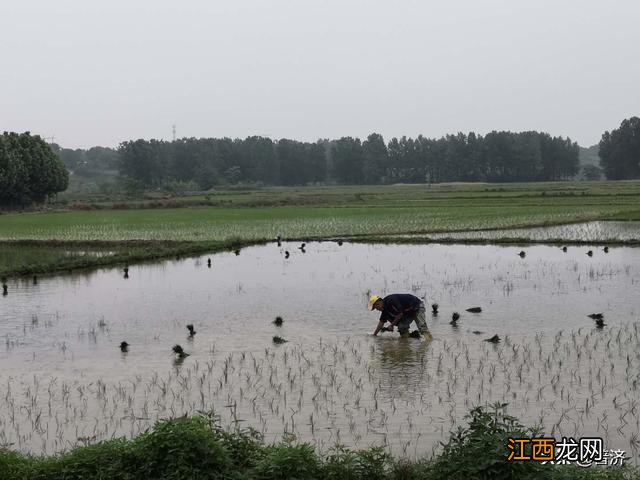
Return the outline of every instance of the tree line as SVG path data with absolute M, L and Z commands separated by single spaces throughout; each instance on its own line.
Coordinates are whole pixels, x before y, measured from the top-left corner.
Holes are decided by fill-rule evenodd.
M 364 140 L 348 137 L 332 140 L 321 139 L 316 142 L 303 142 L 287 139 L 275 141 L 265 137 L 253 136 L 245 139 L 215 138 L 185 138 L 171 142 L 160 140 L 134 140 L 121 143 L 118 149 L 120 160 L 119 171 L 121 175 L 136 181 L 146 188 L 160 187 L 172 181 L 193 182 L 204 190 L 219 184 L 249 183 L 270 185 L 419 183 L 430 182 L 467 181 L 509 182 L 514 181 L 548 181 L 569 179 L 579 171 L 578 145 L 570 139 L 533 131 L 516 133 L 495 131 L 483 136 L 474 133 L 450 135 L 433 140 L 422 136 L 395 138 L 386 143 L 380 134 L 373 133 Z
M 64 148 L 57 144 L 53 143 L 50 145 L 52 149 L 62 160 L 68 169 L 76 175 L 84 177 L 99 177 L 108 174 L 117 174 L 120 166 L 120 156 L 116 149 L 98 146 L 87 149 L 72 149 Z
M 336 140 L 321 139 L 315 142 L 304 142 L 288 139 L 272 140 L 266 137 L 252 136 L 245 139 L 215 138 L 185 138 L 170 142 L 161 140 L 132 140 L 121 143 L 118 148 L 65 149 L 55 144 L 48 145 L 37 135 L 4 132 L 0 138 L 0 205 L 22 205 L 42 202 L 68 187 L 70 169 L 76 175 L 97 180 L 118 176 L 143 188 L 161 188 L 176 182 L 185 182 L 206 190 L 220 184 L 295 185 L 322 184 L 374 184 L 464 181 L 508 182 L 517 181 L 549 181 L 575 178 L 580 168 L 578 145 L 570 139 L 533 131 L 523 132 L 494 131 L 482 136 L 474 133 L 450 135 L 435 139 L 422 136 L 393 138 L 387 143 L 380 134 L 373 133 L 363 140 L 347 136 Z M 634 117 L 623 121 L 618 129 L 605 132 L 593 155 L 600 155 L 600 165 L 607 178 L 612 180 L 640 178 L 640 118 Z M 599 168 L 588 164 L 593 172 L 583 172 L 584 178 L 600 178 Z
M 7 206 L 20 206 L 43 202 L 49 197 L 66 189 L 68 185 L 69 175 L 65 165 L 44 140 L 27 132 L 21 134 L 10 132 L 4 132 L 0 138 L 0 205 Z

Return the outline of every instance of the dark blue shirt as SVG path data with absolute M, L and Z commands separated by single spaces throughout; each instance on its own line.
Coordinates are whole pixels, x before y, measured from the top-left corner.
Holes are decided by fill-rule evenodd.
M 405 316 L 413 316 L 417 313 L 422 303 L 422 299 L 410 294 L 392 294 L 383 298 L 384 307 L 380 316 L 380 321 L 385 322 L 394 320 L 398 315 L 402 314 L 401 318 Z

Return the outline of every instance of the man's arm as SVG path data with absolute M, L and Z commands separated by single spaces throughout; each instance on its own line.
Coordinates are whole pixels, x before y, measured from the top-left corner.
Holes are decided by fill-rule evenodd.
M 380 320 L 373 334 L 373 336 L 377 336 L 377 335 L 382 329 L 386 321 Z
M 390 321 L 390 323 L 389 327 L 393 332 L 393 329 L 402 318 L 404 314 L 402 312 L 392 318 L 394 319 Z

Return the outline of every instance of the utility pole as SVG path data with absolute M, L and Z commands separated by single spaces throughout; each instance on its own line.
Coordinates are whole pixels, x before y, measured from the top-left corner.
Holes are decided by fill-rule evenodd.
M 53 135 L 50 137 L 43 137 L 43 138 L 46 142 L 47 140 L 49 144 L 53 144 L 55 140 L 55 136 Z
M 173 140 L 175 143 L 176 137 L 176 125 L 174 125 L 176 124 L 172 125 L 172 130 Z

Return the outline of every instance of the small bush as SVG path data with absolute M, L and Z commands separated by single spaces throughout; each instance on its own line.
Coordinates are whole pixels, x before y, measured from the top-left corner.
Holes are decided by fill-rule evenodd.
M 31 478 L 32 463 L 31 459 L 22 455 L 6 450 L 0 449 L 0 478 L 5 479 L 5 478 L 19 480 Z
M 231 458 L 232 467 L 238 471 L 243 471 L 254 468 L 265 458 L 265 449 L 262 436 L 259 432 L 250 428 L 248 429 L 239 429 L 233 432 L 228 432 L 220 431 L 219 433 Z
M 388 478 L 393 466 L 391 456 L 381 448 L 373 448 L 368 450 L 356 451 L 352 451 L 338 445 L 327 457 L 323 465 L 324 477 L 328 480 L 382 480 Z
M 78 448 L 61 456 L 35 460 L 27 477 L 16 477 L 16 479 L 43 480 L 62 478 L 66 480 L 83 480 L 108 478 L 110 480 L 132 480 L 138 471 L 138 461 L 133 458 L 128 442 L 123 439 L 118 439 Z
M 221 478 L 222 474 L 231 464 L 231 457 L 220 437 L 216 436 L 204 417 L 187 417 L 168 421 L 164 421 L 157 424 L 153 431 L 137 438 L 133 447 L 134 454 L 138 468 L 138 478 L 187 479 L 208 479 Z
M 539 429 L 523 427 L 517 419 L 505 413 L 506 404 L 497 404 L 492 407 L 476 407 L 468 414 L 469 424 L 467 428 L 460 427 L 457 431 L 453 432 L 449 441 L 444 447 L 443 453 L 434 461 L 432 478 L 445 480 L 464 479 L 494 480 L 507 479 L 549 479 L 550 467 L 536 462 L 507 462 L 508 453 L 507 446 L 509 437 L 516 438 L 533 437 L 541 435 Z
M 317 478 L 320 471 L 320 465 L 318 459 L 312 446 L 308 444 L 281 443 L 267 447 L 266 446 L 265 455 L 257 465 L 254 471 L 255 475 L 254 478 L 262 480 L 281 480 L 294 479 L 301 480 Z

